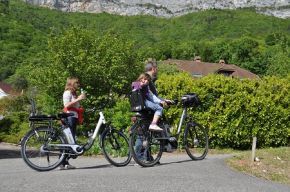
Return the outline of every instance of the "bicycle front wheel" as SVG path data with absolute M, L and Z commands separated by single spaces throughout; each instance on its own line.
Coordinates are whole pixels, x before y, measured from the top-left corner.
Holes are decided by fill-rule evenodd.
M 144 167 L 149 167 L 153 166 L 158 163 L 162 155 L 164 145 L 163 142 L 162 138 L 161 133 L 155 132 L 151 132 L 148 130 L 148 126 L 144 125 L 145 124 L 141 125 L 137 123 L 132 126 L 131 130 L 130 139 L 130 149 L 135 162 Z
M 189 124 L 188 122 L 186 129 L 184 133 L 184 143 L 185 149 L 190 158 L 194 160 L 201 160 L 205 158 L 208 152 L 208 138 L 206 129 L 202 126 L 194 122 L 190 122 Z
M 64 144 L 65 142 L 64 138 L 60 135 L 57 134 L 55 130 L 47 127 L 38 127 L 28 132 L 23 138 L 21 142 L 21 155 L 25 163 L 30 167 L 35 170 L 40 171 L 48 171 L 54 169 L 61 164 L 65 156 L 65 151 L 60 149 L 54 149 L 49 146 L 51 144 Z
M 129 143 L 127 138 L 124 133 L 113 128 L 110 128 L 105 130 L 102 136 L 101 141 L 101 147 L 105 157 L 112 165 L 119 167 L 128 165 L 131 160 L 132 157 L 129 148 Z

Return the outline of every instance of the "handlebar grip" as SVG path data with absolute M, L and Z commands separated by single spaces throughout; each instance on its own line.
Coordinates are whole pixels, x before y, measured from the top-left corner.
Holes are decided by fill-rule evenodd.
M 178 99 L 173 99 L 175 100 L 169 100 L 165 102 L 169 105 L 177 105 L 178 103 Z

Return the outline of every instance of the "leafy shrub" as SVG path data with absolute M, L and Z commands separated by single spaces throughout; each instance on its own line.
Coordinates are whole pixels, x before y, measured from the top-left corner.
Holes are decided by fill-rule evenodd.
M 28 119 L 27 119 L 29 114 L 28 111 L 28 101 L 26 97 L 24 96 L 18 96 L 20 97 L 0 99 L 0 114 L 3 114 L 4 118 L 4 119 L 0 120 L 0 141 L 4 141 L 9 142 L 18 143 L 25 133 L 28 131 L 29 127 Z
M 129 102 L 127 98 L 119 98 L 119 99 L 116 103 L 116 105 L 112 108 L 106 108 L 105 113 L 105 118 L 110 122 L 118 129 L 124 129 L 128 128 L 131 124 L 131 120 L 132 112 L 130 112 L 130 107 Z

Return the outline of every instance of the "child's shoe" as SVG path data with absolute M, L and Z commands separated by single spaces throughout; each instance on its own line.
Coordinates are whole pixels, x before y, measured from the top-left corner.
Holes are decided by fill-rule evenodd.
M 149 127 L 149 130 L 152 131 L 159 131 L 160 132 L 164 130 L 155 124 L 151 124 Z

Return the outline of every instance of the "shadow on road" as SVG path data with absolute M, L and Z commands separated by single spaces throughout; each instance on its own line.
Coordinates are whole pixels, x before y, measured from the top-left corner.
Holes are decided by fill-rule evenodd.
M 187 162 L 191 162 L 194 160 L 180 160 L 182 161 L 169 162 L 160 164 L 161 166 L 166 165 L 175 164 Z
M 4 159 L 17 158 L 21 158 L 20 147 L 19 145 L 6 143 L 2 142 L 0 142 L 0 159 Z
M 156 166 L 150 167 L 141 167 L 144 168 L 150 168 L 162 166 L 168 166 L 166 165 L 176 164 L 188 162 L 192 162 L 195 160 L 187 159 L 189 160 L 185 160 L 175 161 L 169 162 L 158 164 L 154 165 Z M 201 161 L 205 161 L 208 159 L 206 158 L 202 160 L 198 160 Z
M 92 169 L 103 168 L 107 168 L 114 167 L 114 166 L 110 164 L 107 164 L 103 165 L 94 166 L 86 167 L 81 167 L 76 169 Z
M 4 159 L 15 158 L 21 158 L 20 150 L 10 149 L 0 149 L 0 159 Z

